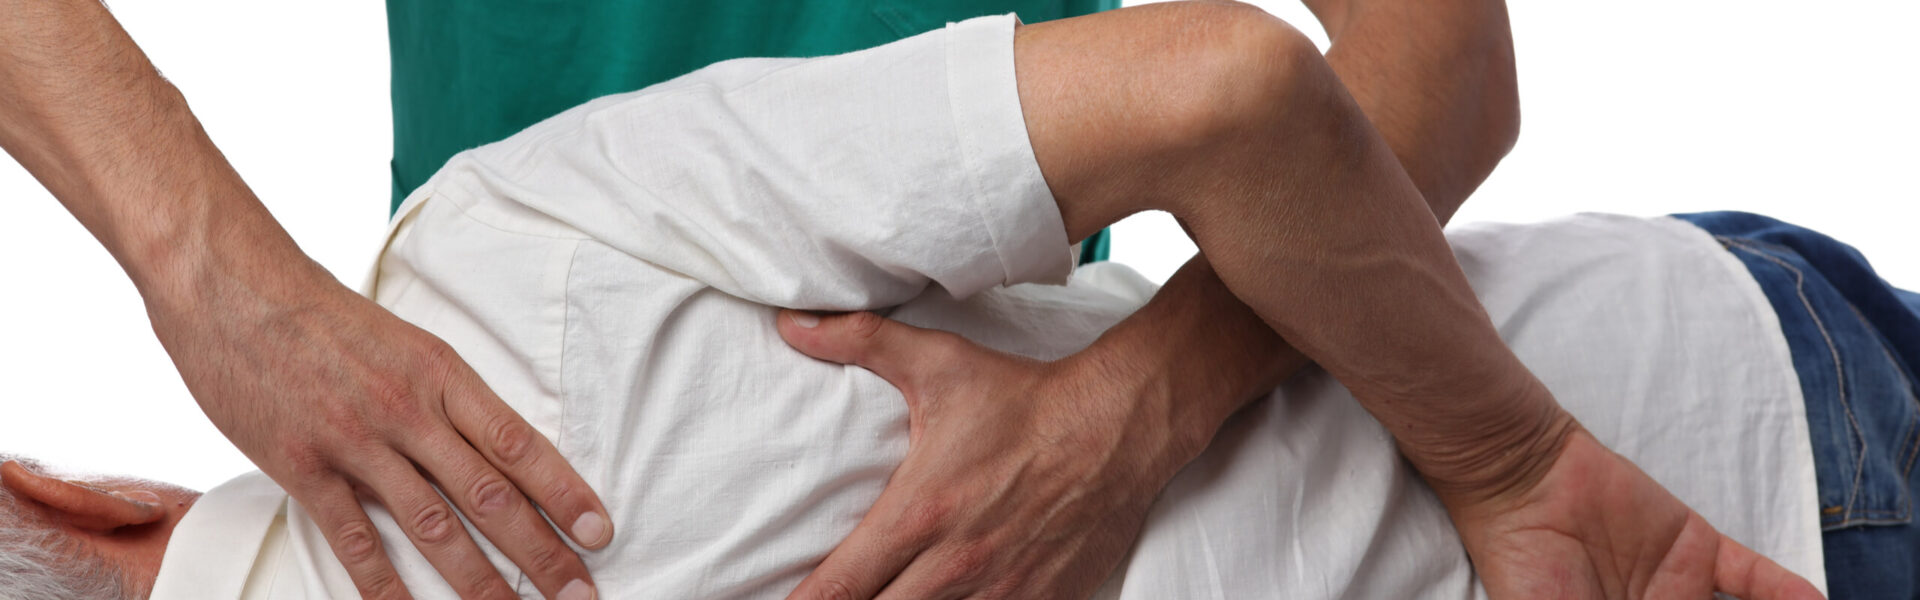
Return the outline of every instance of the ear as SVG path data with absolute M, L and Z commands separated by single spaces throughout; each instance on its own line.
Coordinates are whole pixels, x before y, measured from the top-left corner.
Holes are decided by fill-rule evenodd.
M 81 529 L 106 532 L 123 527 L 155 522 L 166 516 L 158 495 L 144 491 L 124 492 L 106 490 L 89 484 L 46 476 L 35 472 L 15 460 L 0 464 L 0 482 L 17 496 L 27 498 L 47 507 L 53 520 Z

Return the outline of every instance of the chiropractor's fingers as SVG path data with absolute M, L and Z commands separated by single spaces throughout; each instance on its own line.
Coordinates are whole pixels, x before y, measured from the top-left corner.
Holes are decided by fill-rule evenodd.
M 416 548 L 462 598 L 513 598 L 517 597 L 469 535 L 459 515 L 407 460 L 396 455 L 388 459 L 365 460 L 349 468 L 349 473 L 363 485 L 380 504 L 384 505 Z
M 788 600 L 861 600 L 873 598 L 910 564 L 933 539 L 944 515 L 937 507 L 923 504 L 911 505 L 903 500 L 909 496 L 889 487 L 856 527 L 788 596 Z
M 411 442 L 406 451 L 421 458 L 417 462 L 485 538 L 493 540 L 505 556 L 520 567 L 530 580 L 546 597 L 585 600 L 593 589 L 587 568 L 573 549 L 567 546 L 518 488 L 469 446 L 467 441 L 449 432 L 431 439 Z
M 1719 543 L 1715 567 L 1715 588 L 1720 592 L 1746 600 L 1819 600 L 1823 597 L 1810 582 L 1730 538 L 1722 536 Z
M 448 384 L 444 401 L 446 414 L 460 434 L 493 466 L 539 507 L 580 546 L 590 549 L 605 548 L 614 537 L 613 524 L 599 497 L 545 436 L 538 432 L 507 404 L 501 400 L 470 370 L 461 370 Z
M 799 351 L 817 359 L 860 366 L 873 372 L 898 388 L 912 403 L 925 377 L 955 364 L 951 360 L 968 345 L 964 339 L 952 333 L 909 326 L 870 312 L 860 312 L 826 315 L 787 310 L 778 320 L 778 329 L 784 340 Z
M 301 505 L 319 527 L 333 552 L 346 569 L 359 594 L 366 600 L 406 600 L 412 598 L 387 555 L 377 531 L 365 513 L 351 485 L 337 474 L 330 473 L 315 473 L 296 482 L 281 482 L 291 490 L 297 487 L 303 490 Z

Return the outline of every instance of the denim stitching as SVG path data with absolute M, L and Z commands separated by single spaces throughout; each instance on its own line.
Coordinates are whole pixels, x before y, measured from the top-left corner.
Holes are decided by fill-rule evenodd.
M 1910 438 L 1905 460 L 1903 462 L 1903 472 L 1910 480 L 1916 457 L 1920 457 L 1920 434 L 1915 434 Z M 1909 403 L 1915 404 L 1916 415 L 1920 415 L 1920 388 L 1916 388 L 1916 382 L 1909 371 L 1902 364 L 1901 375 L 1903 380 L 1907 385 Z M 1883 344 L 1883 352 L 1887 351 Z
M 1885 511 L 1855 511 L 1854 516 L 1871 515 L 1885 515 L 1886 519 L 1849 518 L 1835 524 L 1834 528 L 1844 528 L 1858 525 L 1881 524 L 1903 524 L 1911 521 L 1912 491 L 1902 496 L 1902 502 L 1899 508 Z M 1910 413 L 1906 429 L 1902 435 L 1907 439 L 1907 457 L 1903 462 L 1901 479 L 1910 479 L 1915 449 L 1920 451 L 1920 435 L 1915 435 L 1915 424 L 1920 418 L 1920 413 Z M 1905 384 L 1909 401 L 1920 402 L 1914 396 L 1912 382 L 1907 376 L 1905 367 L 1893 356 L 1884 339 L 1876 334 L 1875 341 L 1888 365 L 1895 368 L 1901 383 Z M 1860 324 L 1871 330 L 1876 329 L 1852 302 L 1848 300 L 1847 305 Z
M 1792 265 L 1761 250 L 1757 244 L 1749 245 L 1746 240 L 1721 236 L 1714 236 L 1730 250 L 1737 248 L 1789 271 L 1795 276 L 1796 294 L 1825 341 L 1835 365 L 1838 399 L 1847 418 L 1857 446 L 1856 462 L 1849 491 L 1843 504 L 1841 523 L 1849 522 L 1855 512 L 1854 506 L 1863 473 L 1865 452 L 1864 437 L 1848 400 L 1844 370 L 1841 358 L 1826 326 L 1812 306 L 1804 290 L 1805 274 Z
M 1715 235 L 1716 239 L 1737 244 L 1751 251 L 1766 251 L 1797 255 L 1798 251 L 1791 247 L 1755 239 L 1721 236 Z
M 1916 456 L 1920 456 L 1920 435 L 1913 435 L 1910 440 L 1905 460 L 1903 462 L 1903 472 L 1909 477 L 1911 477 L 1912 469 L 1915 463 Z M 1911 384 L 1909 396 L 1911 399 L 1916 397 L 1911 391 Z
M 1910 476 L 1915 450 L 1920 450 L 1920 435 L 1915 434 L 1916 423 L 1920 421 L 1920 413 L 1910 413 L 1905 430 L 1898 439 L 1905 439 L 1907 444 L 1906 457 L 1902 462 L 1902 477 Z M 1883 357 L 1897 372 L 1901 383 L 1905 385 L 1909 400 L 1914 400 L 1912 382 L 1908 380 L 1899 362 L 1887 347 L 1885 340 L 1875 336 L 1876 346 L 1881 350 Z M 1860 323 L 1871 329 L 1875 327 L 1859 312 L 1856 306 L 1849 302 L 1848 306 Z

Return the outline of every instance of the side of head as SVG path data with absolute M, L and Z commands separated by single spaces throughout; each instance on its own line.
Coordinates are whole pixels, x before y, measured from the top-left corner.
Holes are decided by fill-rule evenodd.
M 145 598 L 151 587 L 174 525 L 199 494 L 166 484 L 127 478 L 62 477 L 37 462 L 0 454 L 0 587 L 6 597 L 20 600 Z

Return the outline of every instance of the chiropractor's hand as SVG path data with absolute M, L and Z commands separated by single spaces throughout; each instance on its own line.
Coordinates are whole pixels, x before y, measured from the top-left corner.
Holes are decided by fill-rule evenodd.
M 469 536 L 458 515 L 432 488 L 430 481 L 548 597 L 584 600 L 591 584 L 585 565 L 535 508 L 535 503 L 584 548 L 604 547 L 613 533 L 596 496 L 546 439 L 501 401 L 448 345 L 340 285 L 304 258 L 289 258 L 292 266 L 203 278 L 190 289 L 197 301 L 184 305 L 149 301 L 154 327 L 207 416 L 312 515 L 365 598 L 402 598 L 408 595 L 356 495 L 366 495 L 384 504 L 420 551 L 463 598 L 518 597 Z
M 1810 583 L 1717 531 L 1700 516 L 1624 458 L 1602 446 L 1584 430 L 1570 432 L 1558 454 L 1534 484 L 1470 502 L 1450 503 L 1450 513 L 1490 598 L 1707 598 L 1717 591 L 1748 600 L 1812 600 L 1822 597 Z
M 914 328 L 865 312 L 823 317 L 788 311 L 779 316 L 778 331 L 798 350 L 816 358 L 866 367 L 901 389 L 909 408 L 910 448 L 878 500 L 855 530 L 794 591 L 790 598 L 1076 598 L 1091 594 L 1123 557 L 1136 538 L 1150 504 L 1180 466 L 1197 455 L 1204 442 L 1172 436 L 1167 416 L 1151 412 L 1153 404 L 1122 401 L 1139 395 L 1102 380 L 1098 368 L 1068 360 L 1047 364 L 992 351 L 949 333 Z
M 45 185 L 124 267 L 143 297 L 155 331 L 196 400 L 220 430 L 311 513 L 363 597 L 388 599 L 408 596 L 357 496 L 373 497 L 390 510 L 420 551 L 462 597 L 507 598 L 516 596 L 475 544 L 433 483 L 545 594 L 576 600 L 592 596 L 585 567 L 533 504 L 587 548 L 604 547 L 613 533 L 596 495 L 545 440 L 498 398 L 446 344 L 344 287 L 298 248 L 212 143 L 177 89 L 164 79 L 100 2 L 88 0 L 0 0 L 0 125 L 0 146 Z

